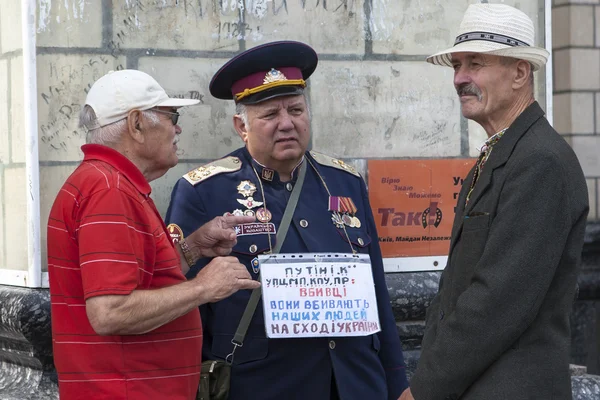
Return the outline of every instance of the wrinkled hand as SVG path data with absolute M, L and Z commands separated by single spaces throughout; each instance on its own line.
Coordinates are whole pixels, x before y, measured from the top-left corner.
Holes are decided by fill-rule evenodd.
M 237 258 L 229 256 L 230 257 L 216 257 L 202 269 L 192 281 L 203 287 L 203 303 L 216 302 L 224 299 L 241 289 L 254 289 L 260 286 L 259 282 L 253 280 L 245 266 L 239 262 Z
M 398 399 L 399 400 L 414 400 L 414 398 L 412 395 L 411 389 L 409 388 L 407 388 L 401 395 Z
M 237 236 L 234 227 L 243 224 L 255 222 L 255 217 L 241 216 L 219 216 L 210 221 L 199 228 L 185 239 L 191 247 L 203 257 L 212 257 L 229 255 L 237 242 Z

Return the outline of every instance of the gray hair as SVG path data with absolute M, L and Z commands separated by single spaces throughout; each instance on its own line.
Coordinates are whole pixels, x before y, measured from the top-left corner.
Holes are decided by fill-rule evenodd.
M 85 105 L 80 113 L 79 120 L 79 127 L 83 127 L 86 131 L 86 143 L 90 144 L 111 145 L 118 143 L 121 138 L 122 133 L 126 130 L 126 118 L 117 121 L 101 127 L 98 127 L 97 118 L 93 108 L 88 105 Z M 143 116 L 150 121 L 151 126 L 156 126 L 160 121 L 158 116 L 150 110 L 142 111 Z
M 248 114 L 246 105 L 241 103 L 237 103 L 235 112 L 242 120 L 244 124 L 244 125 L 248 126 L 249 121 L 248 120 Z M 309 102 L 305 91 L 303 91 L 302 94 L 303 97 L 306 105 L 306 108 L 308 115 L 310 121 L 311 115 Z
M 248 126 L 248 114 L 246 105 L 241 103 L 238 103 L 235 105 L 236 109 L 235 113 L 241 118 L 245 126 Z

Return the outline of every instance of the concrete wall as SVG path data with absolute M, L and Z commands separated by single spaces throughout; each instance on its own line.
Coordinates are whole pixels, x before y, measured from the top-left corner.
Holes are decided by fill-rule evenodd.
M 24 92 L 23 69 L 23 43 L 21 31 L 21 5 L 19 1 L 12 0 L 0 2 L 0 268 L 10 270 L 27 270 L 28 263 L 27 244 L 27 211 L 25 167 L 25 115 L 23 106 Z
M 125 68 L 140 69 L 153 75 L 171 95 L 200 98 L 201 105 L 183 110 L 180 164 L 162 178 L 152 183 L 153 195 L 160 211 L 164 213 L 168 204 L 171 187 L 179 176 L 203 162 L 220 157 L 240 146 L 241 142 L 231 127 L 233 104 L 211 98 L 207 85 L 215 71 L 236 52 L 271 40 L 292 39 L 310 43 L 320 55 L 320 64 L 309 83 L 310 100 L 314 111 L 312 147 L 363 166 L 365 158 L 430 158 L 475 156 L 485 136 L 481 128 L 462 119 L 452 84 L 452 70 L 423 63 L 425 56 L 451 45 L 465 8 L 474 1 L 408 0 L 247 0 L 243 2 L 230 0 L 38 0 L 37 37 L 37 62 L 41 214 L 42 228 L 42 258 L 45 265 L 45 225 L 52 202 L 63 181 L 79 162 L 85 135 L 77 126 L 77 116 L 90 84 L 109 70 Z M 23 161 L 22 125 L 14 115 L 9 130 L 13 158 L 4 161 L 6 151 L 0 150 L 0 159 L 6 163 L 3 181 L 11 194 L 17 189 Z M 23 224 L 23 207 L 3 201 L 4 209 L 0 222 L 4 229 L 7 249 L 18 249 L 20 237 L 14 234 Z M 543 0 L 505 0 L 529 14 L 538 24 L 538 44 L 543 45 Z M 6 79 L 3 69 L 10 69 L 11 85 L 18 85 L 20 68 L 10 68 L 20 61 L 16 53 L 14 59 L 0 58 L 0 79 Z M 18 7 L 13 0 L 10 7 L 2 5 L 2 27 L 13 26 Z M 537 74 L 539 97 L 544 107 L 544 70 Z M 12 255 L 0 264 L 19 268 L 26 264 Z M 21 97 L 10 91 L 13 110 Z M 4 42 L 8 36 L 4 33 L 2 51 L 7 51 Z
M 589 222 L 596 221 L 596 224 L 588 224 L 588 232 L 584 249 L 582 271 L 578 280 L 580 290 L 578 300 L 574 305 L 571 319 L 572 335 L 572 362 L 588 366 L 589 373 L 600 374 L 600 293 L 599 286 L 600 267 L 599 226 L 597 222 L 600 219 L 598 197 L 600 172 L 600 0 L 571 1 L 567 0 L 554 0 L 552 9 L 553 25 L 554 88 L 554 104 L 555 128 L 569 140 L 578 156 L 587 179 L 590 203 Z
M 554 102 L 555 128 L 569 140 L 578 155 L 586 176 L 590 195 L 590 221 L 599 219 L 598 198 L 600 171 L 600 112 L 600 0 L 553 0 L 552 16 L 553 20 L 554 94 Z

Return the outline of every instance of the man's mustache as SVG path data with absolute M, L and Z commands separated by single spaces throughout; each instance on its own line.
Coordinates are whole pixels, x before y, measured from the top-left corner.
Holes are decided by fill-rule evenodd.
M 456 90 L 458 95 L 460 96 L 467 95 L 472 95 L 477 96 L 479 102 L 482 98 L 482 93 L 480 89 L 473 83 L 469 83 L 467 84 L 463 84 L 459 86 Z

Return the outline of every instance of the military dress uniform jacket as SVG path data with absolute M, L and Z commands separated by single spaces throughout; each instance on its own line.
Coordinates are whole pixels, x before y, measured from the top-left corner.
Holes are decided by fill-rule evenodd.
M 344 231 L 334 225 L 328 206 L 329 196 L 319 176 L 325 181 L 331 195 L 351 198 L 357 207 L 356 217 L 362 222 L 360 228 L 345 227 L 353 247 L 359 252 L 370 254 L 382 332 L 368 336 L 359 337 L 304 338 L 292 339 L 266 339 L 262 301 L 258 305 L 242 347 L 236 350 L 232 372 L 230 400 L 291 400 L 295 399 L 330 400 L 332 373 L 335 373 L 340 400 L 396 400 L 404 389 L 408 386 L 401 346 L 387 290 L 378 240 L 364 180 L 350 166 L 326 156 L 307 152 L 303 162 L 309 159 L 318 172 L 308 163 L 303 188 L 286 237 L 280 253 L 317 252 L 352 252 Z M 243 199 L 237 188 L 242 181 L 250 181 L 256 188 L 251 201 L 264 202 L 257 175 L 272 179 L 261 179 L 266 198 L 266 207 L 272 214 L 272 222 L 278 228 L 297 176 L 298 167 L 290 184 L 281 182 L 276 172 L 265 169 L 253 160 L 245 147 L 232 152 L 229 156 L 192 171 L 179 180 L 174 188 L 166 219 L 168 224 L 177 224 L 186 236 L 216 216 L 244 208 L 236 199 Z M 202 306 L 201 310 L 204 332 L 203 359 L 225 359 L 232 349 L 231 341 L 252 291 L 243 290 L 224 300 Z M 267 234 L 240 235 L 232 253 L 246 266 L 255 280 L 257 276 L 250 262 L 259 254 L 270 250 Z M 193 277 L 210 259 L 202 259 L 192 269 L 187 277 Z M 276 234 L 271 234 L 273 248 Z
M 427 311 L 427 325 L 422 345 L 423 349 L 417 370 L 411 381 L 412 392 L 416 400 L 448 400 L 453 399 L 476 400 L 566 400 L 572 398 L 569 369 L 570 326 L 569 315 L 575 295 L 578 265 L 580 261 L 588 206 L 588 194 L 583 173 L 574 152 L 547 122 L 539 105 L 533 102 L 515 121 L 495 145 L 476 184 L 466 207 L 465 201 L 473 176 L 473 169 L 464 181 L 459 197 L 452 233 L 448 263 L 442 275 L 439 292 Z

